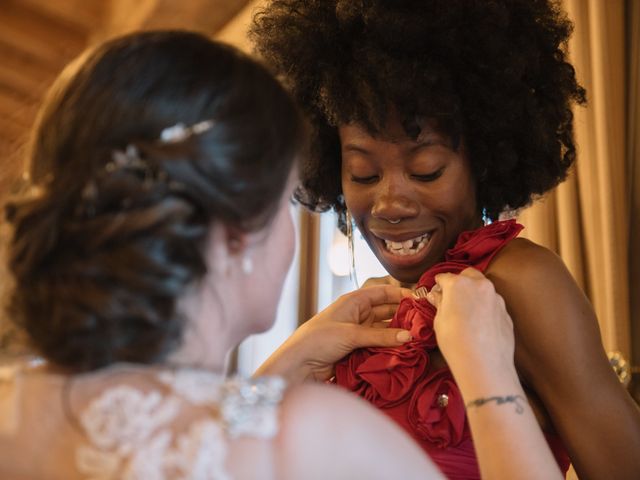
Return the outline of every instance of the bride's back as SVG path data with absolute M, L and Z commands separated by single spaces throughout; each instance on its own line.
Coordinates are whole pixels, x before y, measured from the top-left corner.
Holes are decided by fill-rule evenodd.
M 98 373 L 71 377 L 40 368 L 29 368 L 22 365 L 3 367 L 0 418 L 5 420 L 0 431 L 0 478 L 39 480 L 112 479 L 265 479 L 440 478 L 427 459 L 421 465 L 419 448 L 391 423 L 384 420 L 367 404 L 335 388 L 309 385 L 286 391 L 284 383 L 278 376 L 251 380 L 223 379 L 220 375 L 202 370 L 150 368 L 121 364 Z
M 114 478 L 148 479 L 153 478 L 223 479 L 228 478 L 273 478 L 272 442 L 279 432 L 279 410 L 284 391 L 284 382 L 278 378 L 263 378 L 251 381 L 236 379 L 226 380 L 217 374 L 202 370 L 186 369 L 173 370 L 126 365 L 117 365 L 98 373 L 72 377 L 39 368 L 25 368 L 24 364 L 3 367 L 2 392 L 0 396 L 1 417 L 4 421 L 0 435 L 0 478 L 58 479 Z M 245 457 L 245 464 L 227 465 L 231 458 Z

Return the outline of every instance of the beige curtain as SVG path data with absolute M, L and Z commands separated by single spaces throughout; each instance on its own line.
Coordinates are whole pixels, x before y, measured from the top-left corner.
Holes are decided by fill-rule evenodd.
M 609 351 L 619 350 L 627 360 L 631 358 L 631 345 L 629 299 L 629 197 L 625 156 L 626 126 L 625 0 L 564 0 L 563 5 L 576 26 L 568 49 L 579 80 L 588 91 L 588 106 L 575 108 L 575 129 L 578 151 L 576 166 L 570 177 L 553 192 L 520 214 L 519 219 L 526 226 L 525 233 L 530 239 L 555 251 L 560 255 L 578 283 L 589 297 L 597 314 L 605 348 Z
M 630 230 L 629 234 L 631 321 L 632 345 L 632 357 L 634 366 L 640 365 L 640 0 L 627 0 L 627 50 L 629 62 L 628 69 L 627 148 L 627 165 L 629 173 L 629 197 L 630 201 L 629 224 Z M 640 386 L 636 386 L 636 398 L 640 398 Z

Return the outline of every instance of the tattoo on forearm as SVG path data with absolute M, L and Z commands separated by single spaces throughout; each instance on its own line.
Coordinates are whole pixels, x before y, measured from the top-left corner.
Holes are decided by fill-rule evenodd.
M 466 408 L 480 407 L 490 402 L 495 401 L 499 405 L 510 403 L 515 404 L 516 408 L 516 413 L 521 415 L 524 411 L 524 407 L 523 404 L 526 403 L 526 399 L 521 395 L 509 395 L 507 396 L 494 396 L 486 398 L 479 398 L 467 403 Z

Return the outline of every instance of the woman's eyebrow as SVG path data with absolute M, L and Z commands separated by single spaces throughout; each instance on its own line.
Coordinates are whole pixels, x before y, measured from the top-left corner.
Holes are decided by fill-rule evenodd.
M 356 143 L 348 142 L 350 143 L 343 144 L 342 147 L 342 151 L 345 152 L 356 152 L 366 154 L 370 154 L 370 150 L 369 150 L 364 146 Z

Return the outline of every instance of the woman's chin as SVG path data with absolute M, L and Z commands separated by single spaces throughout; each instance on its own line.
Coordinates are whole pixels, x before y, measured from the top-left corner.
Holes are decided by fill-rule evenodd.
M 385 267 L 389 273 L 391 277 L 400 282 L 401 286 L 406 287 L 411 287 L 417 283 L 424 272 L 424 269 L 420 268 L 416 271 L 404 269 L 393 269 L 389 267 Z

